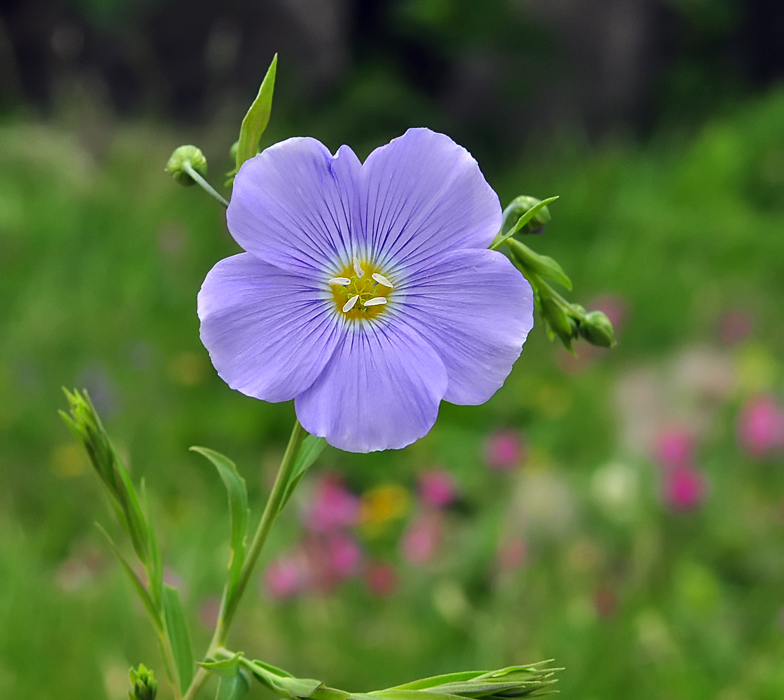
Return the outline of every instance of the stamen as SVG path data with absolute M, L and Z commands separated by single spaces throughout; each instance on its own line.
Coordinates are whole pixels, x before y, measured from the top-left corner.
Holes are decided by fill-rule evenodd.
M 340 285 L 345 286 L 350 284 L 350 279 L 345 277 L 334 277 L 327 281 L 331 285 Z
M 363 302 L 363 305 L 367 307 L 372 306 L 386 304 L 388 300 L 384 297 L 375 297 L 370 299 Z
M 358 299 L 359 299 L 359 295 L 355 295 L 349 299 L 342 308 L 343 313 L 348 313 L 355 305 Z
M 361 266 L 357 257 L 354 257 L 354 259 L 353 263 L 354 269 L 357 275 L 357 277 L 361 277 L 360 278 L 364 276 L 364 271 Z
M 384 276 L 379 273 L 373 273 L 372 276 L 373 279 L 380 284 L 390 288 L 391 289 L 393 288 L 393 284 Z

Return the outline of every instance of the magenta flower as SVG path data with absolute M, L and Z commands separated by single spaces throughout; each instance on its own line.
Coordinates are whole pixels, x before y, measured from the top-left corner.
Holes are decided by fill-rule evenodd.
M 270 562 L 265 572 L 265 582 L 267 591 L 272 598 L 277 599 L 290 598 L 302 593 L 306 590 L 309 584 L 309 574 L 307 562 L 300 553 L 294 553 L 280 556 Z
M 671 470 L 688 468 L 692 464 L 696 445 L 695 437 L 692 432 L 684 428 L 674 427 L 663 431 L 657 436 L 656 445 L 656 455 L 661 466 L 665 469 Z
M 337 477 L 328 475 L 318 482 L 315 494 L 305 510 L 303 517 L 303 522 L 306 527 L 313 532 L 328 533 L 347 527 L 356 526 L 359 513 L 359 498 L 346 489 L 341 480 Z
M 525 458 L 525 447 L 520 435 L 514 431 L 508 430 L 494 433 L 489 436 L 485 444 L 484 455 L 486 464 L 492 469 L 498 471 L 508 471 L 514 468 L 519 462 Z
M 434 558 L 440 547 L 443 535 L 442 516 L 438 511 L 426 511 L 417 516 L 403 536 L 401 542 L 401 550 L 405 560 L 413 564 L 426 564 Z
M 678 467 L 663 473 L 663 501 L 674 511 L 683 511 L 695 509 L 701 505 L 707 493 L 707 485 L 703 473 L 695 467 Z
M 438 508 L 445 507 L 454 502 L 457 496 L 457 488 L 454 478 L 450 472 L 442 469 L 432 469 L 421 474 L 418 481 L 418 486 L 419 496 L 426 505 Z
M 361 452 L 403 447 L 426 434 L 435 422 L 441 400 L 466 406 L 486 402 L 506 379 L 534 322 L 531 286 L 502 254 L 487 249 L 502 223 L 498 199 L 469 153 L 446 136 L 423 129 L 414 129 L 373 152 L 363 165 L 346 145 L 333 156 L 318 140 L 296 137 L 272 146 L 243 165 L 237 176 L 226 222 L 233 237 L 247 252 L 220 261 L 208 274 L 197 299 L 202 339 L 219 374 L 232 388 L 271 403 L 294 399 L 297 416 L 305 429 L 344 450 Z
M 349 578 L 358 574 L 360 570 L 360 565 L 362 558 L 362 552 L 356 540 L 350 535 L 346 533 L 340 533 L 331 537 L 328 543 L 328 552 L 330 569 L 338 579 L 342 579 Z
M 738 438 L 741 445 L 748 454 L 755 458 L 766 458 L 772 453 L 784 448 L 784 411 L 778 402 L 770 395 L 759 395 L 748 399 L 742 407 L 737 421 Z

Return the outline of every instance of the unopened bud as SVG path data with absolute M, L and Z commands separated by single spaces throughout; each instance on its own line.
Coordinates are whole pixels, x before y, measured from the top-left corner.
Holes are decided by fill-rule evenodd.
M 69 413 L 58 411 L 75 437 L 84 447 L 96 472 L 106 488 L 116 507 L 116 511 L 121 523 L 131 538 L 135 550 L 140 560 L 145 563 L 148 561 L 148 540 L 147 523 L 131 479 L 95 408 L 86 391 L 81 392 L 64 390 L 69 404 Z
M 580 335 L 590 343 L 597 346 L 609 348 L 615 345 L 615 336 L 612 324 L 606 314 L 600 311 L 594 311 L 587 314 L 584 319 L 580 324 Z
M 575 320 L 567 311 L 562 304 L 555 299 L 548 296 L 546 297 L 542 296 L 541 301 L 542 313 L 551 329 L 561 340 L 567 349 L 572 350 L 571 340 L 577 335 L 577 324 Z
M 522 195 L 515 198 L 504 210 L 503 217 L 502 231 L 505 232 L 512 228 L 525 213 L 540 203 L 543 200 L 528 196 Z M 542 232 L 545 226 L 551 219 L 551 215 L 547 206 L 545 206 L 537 212 L 530 221 L 523 226 L 519 233 L 524 234 L 538 234 Z
M 143 664 L 140 664 L 138 670 L 130 668 L 130 682 L 132 687 L 128 694 L 129 700 L 155 700 L 158 689 L 158 685 L 152 670 L 148 670 Z
M 195 180 L 188 172 L 188 167 L 192 168 L 194 171 L 203 177 L 207 175 L 207 160 L 200 149 L 191 145 L 186 145 L 177 148 L 169 159 L 166 166 L 165 170 L 173 176 L 176 182 L 185 186 L 190 186 L 195 184 Z

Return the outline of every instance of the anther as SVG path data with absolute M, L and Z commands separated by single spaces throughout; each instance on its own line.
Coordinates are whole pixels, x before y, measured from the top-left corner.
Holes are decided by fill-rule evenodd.
M 378 283 L 391 289 L 393 288 L 393 284 L 384 276 L 379 273 L 373 273 L 372 278 Z
M 367 307 L 372 306 L 386 304 L 388 300 L 384 297 L 375 297 L 370 299 L 363 302 L 363 305 Z
M 359 299 L 359 295 L 355 295 L 349 299 L 342 308 L 343 313 L 348 313 L 355 305 L 358 299 Z
M 357 257 L 354 257 L 354 259 L 353 263 L 354 269 L 357 275 L 357 277 L 361 277 L 360 278 L 364 276 L 364 271 L 361 266 Z
M 333 285 L 338 285 L 345 286 L 350 284 L 350 279 L 345 277 L 335 277 L 328 280 L 328 284 Z

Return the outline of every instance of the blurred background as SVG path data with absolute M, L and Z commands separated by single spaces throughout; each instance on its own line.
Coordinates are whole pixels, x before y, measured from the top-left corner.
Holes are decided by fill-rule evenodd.
M 314 135 L 332 149 L 349 142 L 361 156 L 413 125 L 444 131 L 472 152 L 504 203 L 519 194 L 560 197 L 547 230 L 529 245 L 559 260 L 576 285 L 570 299 L 611 315 L 620 339 L 615 351 L 598 351 L 581 343 L 573 357 L 535 328 L 511 377 L 490 403 L 476 409 L 444 405 L 436 429 L 409 449 L 363 457 L 328 448 L 285 513 L 235 628 L 232 646 L 296 673 L 354 690 L 370 690 L 437 673 L 556 658 L 563 697 L 572 700 L 772 700 L 784 697 L 784 313 L 784 4 L 771 0 L 264 0 L 4 0 L 0 5 L 0 698 L 125 698 L 128 667 L 143 662 L 165 677 L 151 629 L 92 523 L 98 520 L 119 536 L 95 476 L 55 411 L 66 406 L 60 386 L 88 388 L 135 477 L 146 477 L 161 535 L 169 579 L 184 596 L 197 654 L 206 648 L 229 551 L 225 493 L 210 464 L 186 450 L 195 443 L 227 453 L 245 474 L 257 518 L 294 419 L 292 405 L 267 405 L 232 392 L 218 379 L 198 338 L 195 293 L 214 262 L 239 250 L 228 236 L 221 208 L 195 188 L 183 190 L 162 172 L 170 152 L 183 142 L 199 144 L 210 161 L 210 180 L 220 188 L 240 122 L 275 51 L 281 54 L 272 120 L 262 146 L 293 135 Z

